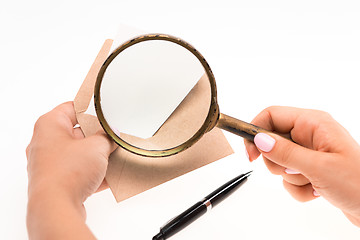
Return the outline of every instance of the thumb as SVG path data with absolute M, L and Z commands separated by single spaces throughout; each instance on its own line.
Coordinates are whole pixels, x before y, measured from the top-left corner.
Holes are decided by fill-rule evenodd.
M 96 134 L 91 136 L 87 138 L 89 144 L 93 146 L 94 148 L 98 149 L 106 155 L 108 156 L 117 148 L 117 144 L 108 137 L 105 132 L 101 131 L 98 131 Z
M 259 133 L 254 137 L 254 142 L 256 146 L 263 156 L 267 158 L 271 161 L 277 164 L 290 169 L 300 171 L 302 174 L 309 175 L 315 170 L 320 158 L 319 156 L 319 152 L 306 148 L 295 143 L 278 135 L 274 134 L 269 135 L 264 133 Z

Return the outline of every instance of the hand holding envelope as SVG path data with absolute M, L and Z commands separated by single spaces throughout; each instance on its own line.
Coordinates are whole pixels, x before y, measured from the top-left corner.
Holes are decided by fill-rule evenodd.
M 189 149 L 174 156 L 159 158 L 151 158 L 138 156 L 123 149 L 119 148 L 110 156 L 106 179 L 115 197 L 118 202 L 126 199 L 193 170 L 224 157 L 233 153 L 231 148 L 220 129 L 214 128 Z M 75 109 L 78 121 L 85 136 L 89 136 L 102 129 L 96 116 L 85 113 L 92 101 L 93 92 L 97 74 L 101 66 L 107 57 L 113 40 L 106 40 L 74 100 Z M 181 112 L 188 111 L 187 116 L 193 113 L 196 118 L 196 112 L 202 110 L 198 106 L 188 105 L 185 107 L 187 101 L 183 101 L 173 114 L 181 115 Z M 205 91 L 199 91 L 202 85 L 200 80 L 187 97 L 196 98 L 200 99 L 206 97 L 200 93 Z M 179 127 L 177 124 L 169 119 L 162 128 L 171 127 Z

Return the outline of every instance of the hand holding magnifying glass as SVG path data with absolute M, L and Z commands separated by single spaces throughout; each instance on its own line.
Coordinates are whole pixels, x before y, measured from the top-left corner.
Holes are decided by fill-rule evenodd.
M 202 55 L 193 47 L 185 41 L 168 35 L 156 34 L 151 34 L 138 37 L 127 42 L 116 49 L 107 59 L 100 70 L 98 75 L 94 93 L 96 113 L 100 122 L 104 129 L 118 145 L 129 151 L 143 156 L 156 157 L 163 157 L 178 153 L 188 148 L 196 142 L 207 132 L 216 127 L 226 130 L 252 141 L 257 133 L 269 131 L 226 115 L 219 112 L 219 107 L 217 101 L 216 85 L 214 76 L 208 64 Z

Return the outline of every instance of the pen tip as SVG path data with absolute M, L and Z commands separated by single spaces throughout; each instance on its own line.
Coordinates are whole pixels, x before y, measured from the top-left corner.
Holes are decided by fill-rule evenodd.
M 161 232 L 160 232 L 151 239 L 153 240 L 164 240 L 163 236 Z
M 253 171 L 252 170 L 248 172 L 243 175 L 250 176 Z

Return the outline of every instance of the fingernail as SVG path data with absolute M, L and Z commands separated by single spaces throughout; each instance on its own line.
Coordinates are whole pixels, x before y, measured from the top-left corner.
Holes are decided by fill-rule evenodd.
M 249 161 L 251 161 L 247 150 L 245 149 L 246 156 Z
M 120 132 L 117 128 L 113 127 L 111 127 L 112 131 L 119 137 L 120 137 Z
M 288 174 L 300 174 L 300 172 L 296 170 L 290 169 L 285 169 L 285 172 Z
M 315 191 L 314 189 L 313 194 L 315 197 L 319 197 L 320 195 L 321 194 L 317 193 L 316 189 Z
M 254 141 L 255 145 L 261 150 L 265 152 L 270 152 L 273 148 L 275 144 L 275 139 L 264 133 L 259 133 L 255 136 Z

